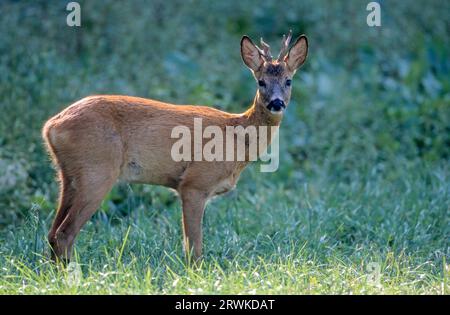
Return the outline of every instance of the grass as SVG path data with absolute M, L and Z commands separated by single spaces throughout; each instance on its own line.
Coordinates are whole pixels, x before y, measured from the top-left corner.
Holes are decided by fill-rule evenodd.
M 0 39 L 0 283 L 0 294 L 117 294 L 121 293 L 238 294 L 449 294 L 450 185 L 450 46 L 446 15 L 450 4 L 434 0 L 425 6 L 407 1 L 382 3 L 382 28 L 367 28 L 365 3 L 316 1 L 281 2 L 268 0 L 253 6 L 241 1 L 198 1 L 194 7 L 190 1 L 134 1 L 125 7 L 116 1 L 82 1 L 82 29 L 65 28 L 65 8 L 57 2 L 35 0 L 31 2 L 1 1 L 0 29 L 5 30 Z M 45 120 L 72 102 L 90 94 L 128 94 L 178 103 L 206 104 L 233 112 L 242 112 L 254 97 L 255 83 L 239 57 L 239 40 L 244 33 L 256 38 L 262 35 L 274 48 L 288 28 L 308 35 L 310 44 L 309 59 L 293 80 L 293 96 L 280 130 L 280 167 L 276 173 L 260 173 L 257 164 L 244 171 L 236 191 L 209 202 L 204 221 L 204 262 L 198 271 L 185 265 L 181 239 L 181 210 L 175 194 L 162 187 L 120 184 L 114 187 L 77 239 L 75 261 L 67 270 L 56 267 L 48 260 L 47 232 L 53 218 L 58 188 L 39 133 Z
M 265 175 L 249 169 L 244 185 L 227 197 L 214 200 L 208 207 L 205 219 L 205 259 L 199 271 L 185 266 L 181 245 L 180 210 L 177 204 L 159 209 L 157 200 L 155 206 L 147 207 L 139 201 L 141 197 L 133 192 L 134 187 L 116 187 L 105 202 L 101 211 L 89 222 L 80 235 L 76 247 L 76 265 L 64 270 L 58 270 L 47 258 L 46 230 L 52 216 L 42 217 L 36 210 L 24 226 L 13 227 L 2 235 L 5 241 L 1 246 L 1 269 L 0 293 L 51 294 L 116 294 L 120 293 L 221 294 L 449 294 L 449 268 L 444 250 L 448 244 L 442 233 L 448 233 L 448 167 L 433 169 L 432 175 L 423 177 L 423 168 L 415 167 L 413 172 L 403 171 L 403 177 L 394 182 L 387 181 L 380 175 L 365 183 L 330 183 L 324 187 L 319 181 L 305 184 L 299 189 L 271 183 Z M 119 211 L 111 213 L 107 205 L 122 188 L 128 196 L 131 210 L 125 217 Z M 380 270 L 379 282 L 374 281 L 373 264 Z M 155 196 L 169 194 L 165 189 L 156 188 Z

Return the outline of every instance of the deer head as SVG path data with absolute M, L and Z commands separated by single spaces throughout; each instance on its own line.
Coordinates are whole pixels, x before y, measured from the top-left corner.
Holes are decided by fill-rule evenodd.
M 257 103 L 261 105 L 273 115 L 279 115 L 283 113 L 289 102 L 291 94 L 292 78 L 299 67 L 301 67 L 306 59 L 308 51 L 308 42 L 306 36 L 302 35 L 298 37 L 293 46 L 289 48 L 292 32 L 290 31 L 287 37 L 283 34 L 281 49 L 278 56 L 275 60 L 271 54 L 269 45 L 261 39 L 261 47 L 256 46 L 248 36 L 243 36 L 241 43 L 241 55 L 243 60 L 246 65 L 252 72 L 258 84 L 257 99 Z

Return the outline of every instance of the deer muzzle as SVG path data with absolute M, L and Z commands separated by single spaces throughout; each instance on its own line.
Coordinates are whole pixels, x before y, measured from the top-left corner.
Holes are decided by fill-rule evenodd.
M 286 106 L 284 102 L 285 101 L 283 101 L 279 99 L 274 99 L 276 100 L 272 100 L 267 106 L 268 109 L 272 112 L 277 112 L 277 113 L 282 111 L 285 110 Z

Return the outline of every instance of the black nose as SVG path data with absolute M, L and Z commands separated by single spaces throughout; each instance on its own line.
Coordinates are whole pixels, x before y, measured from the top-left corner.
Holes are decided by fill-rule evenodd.
M 272 110 L 278 112 L 276 111 L 280 111 L 286 107 L 284 101 L 283 101 L 279 99 L 274 99 L 276 100 L 272 100 L 268 105 L 267 108 L 272 111 Z

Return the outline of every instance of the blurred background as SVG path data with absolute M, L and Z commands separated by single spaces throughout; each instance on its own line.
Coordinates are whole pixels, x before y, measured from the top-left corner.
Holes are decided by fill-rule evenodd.
M 261 36 L 278 52 L 282 35 L 292 29 L 295 36 L 307 34 L 310 47 L 308 59 L 293 81 L 293 98 L 284 119 L 280 136 L 280 169 L 274 173 L 259 173 L 259 166 L 253 166 L 246 170 L 236 192 L 212 205 L 219 211 L 226 211 L 231 200 L 239 205 L 232 214 L 242 219 L 249 231 L 257 231 L 263 226 L 277 230 L 277 206 L 289 207 L 298 217 L 287 217 L 283 224 L 300 221 L 291 232 L 298 236 L 332 244 L 346 242 L 351 246 L 369 239 L 380 247 L 395 244 L 413 249 L 419 247 L 448 253 L 449 220 L 448 216 L 450 139 L 450 23 L 450 1 L 380 1 L 382 27 L 369 27 L 366 22 L 368 1 L 281 1 L 275 0 L 253 1 L 166 1 L 80 1 L 82 27 L 67 27 L 66 1 L 23 1 L 1 0 L 0 9 L 0 226 L 6 236 L 18 227 L 36 219 L 43 241 L 56 204 L 57 188 L 54 171 L 44 150 L 40 132 L 44 121 L 78 99 L 91 94 L 126 94 L 182 104 L 202 104 L 233 112 L 243 112 L 251 103 L 257 88 L 250 72 L 241 61 L 239 44 L 242 35 L 247 34 L 257 42 Z M 94 220 L 129 217 L 136 208 L 167 215 L 166 209 L 179 208 L 172 193 L 156 187 L 118 185 L 108 196 Z M 266 208 L 276 214 L 258 217 L 261 210 Z M 248 217 L 236 209 L 256 209 Z M 420 235 L 422 243 L 415 243 Z

